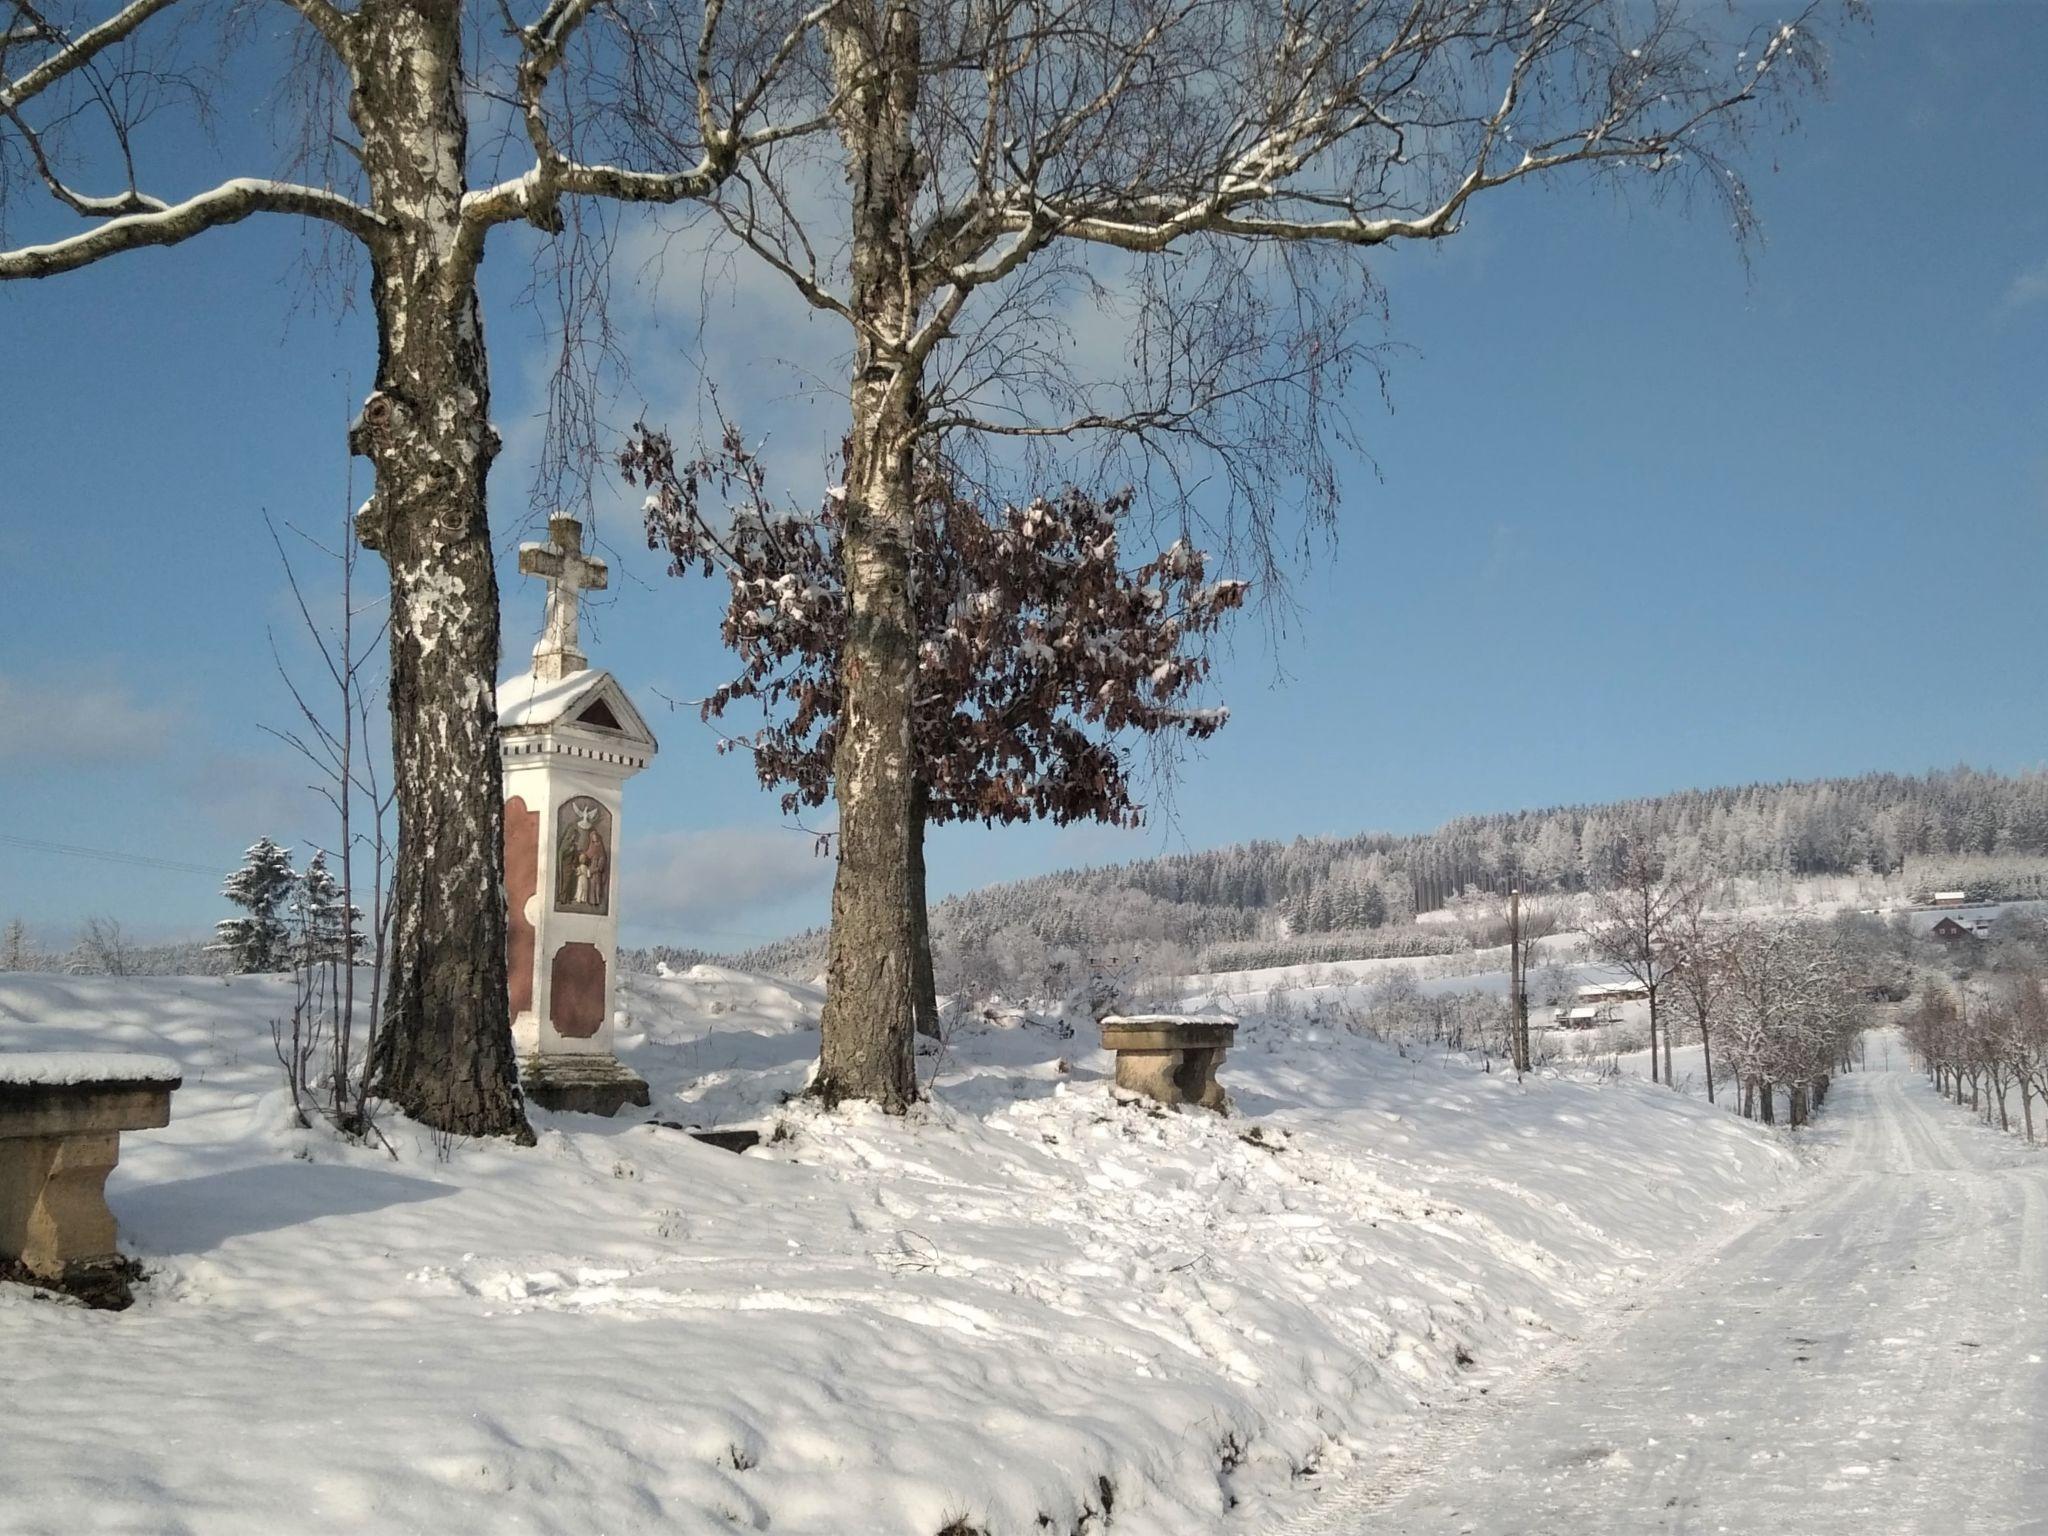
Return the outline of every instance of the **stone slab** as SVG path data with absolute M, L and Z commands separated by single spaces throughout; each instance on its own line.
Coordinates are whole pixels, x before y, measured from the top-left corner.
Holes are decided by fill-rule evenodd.
M 86 1081 L 60 1084 L 0 1082 L 0 1139 L 47 1137 L 163 1127 L 169 1124 L 170 1095 L 182 1080 L 165 1081 Z
M 527 1057 L 521 1064 L 522 1083 L 527 1097 L 535 1104 L 551 1111 L 585 1113 L 611 1117 L 627 1106 L 645 1107 L 652 1103 L 648 1083 L 609 1055 L 537 1055 Z
M 1104 1019 L 1101 1026 L 1102 1046 L 1113 1051 L 1176 1051 L 1186 1049 L 1225 1049 L 1233 1042 L 1236 1025 L 1233 1021 L 1193 1020 L 1172 1022 Z

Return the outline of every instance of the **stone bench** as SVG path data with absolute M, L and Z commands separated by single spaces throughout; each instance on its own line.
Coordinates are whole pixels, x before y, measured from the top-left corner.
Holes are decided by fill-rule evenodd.
M 168 1125 L 171 1092 L 181 1085 L 181 1067 L 165 1057 L 67 1052 L 63 1053 L 0 1053 L 0 1264 L 16 1266 L 32 1278 L 109 1305 L 126 1305 L 128 1289 L 116 1246 L 116 1225 L 105 1199 L 103 1184 L 118 1160 L 120 1132 Z
M 1213 1015 L 1148 1014 L 1131 1016 L 1111 1015 L 1100 1020 L 1103 1047 L 1116 1054 L 1115 1083 L 1121 1089 L 1173 1106 L 1191 1104 L 1214 1110 L 1224 1110 L 1228 1100 L 1216 1076 L 1237 1028 L 1235 1018 Z

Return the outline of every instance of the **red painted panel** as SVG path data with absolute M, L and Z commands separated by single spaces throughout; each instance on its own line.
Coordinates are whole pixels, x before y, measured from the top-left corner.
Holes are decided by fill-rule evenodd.
M 507 799 L 504 810 L 504 854 L 508 925 L 509 1005 L 514 1018 L 533 1007 L 536 931 L 525 912 L 538 887 L 539 813 L 528 809 L 522 797 L 514 796 Z
M 603 955 L 593 943 L 574 942 L 563 945 L 553 959 L 550 990 L 550 1020 L 556 1032 L 563 1037 L 582 1039 L 596 1035 L 603 1021 L 606 985 L 606 970 Z

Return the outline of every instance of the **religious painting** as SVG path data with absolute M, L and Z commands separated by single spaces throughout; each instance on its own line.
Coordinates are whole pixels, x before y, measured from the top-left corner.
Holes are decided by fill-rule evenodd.
M 555 908 L 557 912 L 608 915 L 613 829 L 611 813 L 596 799 L 580 795 L 564 802 L 558 810 Z

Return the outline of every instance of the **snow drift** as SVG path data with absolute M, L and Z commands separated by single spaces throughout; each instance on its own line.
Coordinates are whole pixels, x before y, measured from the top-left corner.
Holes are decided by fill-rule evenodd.
M 792 1104 L 816 1050 L 814 990 L 705 966 L 677 977 L 632 979 L 619 1048 L 653 1086 L 656 1121 L 758 1121 L 774 1141 L 736 1157 L 644 1120 L 538 1115 L 539 1147 L 443 1146 L 404 1122 L 390 1127 L 398 1159 L 293 1127 L 267 1027 L 289 998 L 283 979 L 0 977 L 0 1050 L 139 1051 L 173 1058 L 185 1073 L 169 1129 L 129 1137 L 108 1191 L 128 1248 L 153 1271 L 128 1314 L 91 1314 L 0 1285 L 0 1347 L 11 1408 L 0 1444 L 0 1501 L 9 1531 L 779 1532 L 828 1536 L 1253 1531 L 1376 1451 L 1432 1401 L 1485 1388 L 1773 1190 L 1793 1159 L 1766 1135 L 1695 1102 L 1625 1079 L 1509 1077 L 1280 1022 L 1247 1021 L 1224 1072 L 1238 1111 L 1227 1118 L 1116 1103 L 1094 1043 L 1027 1024 L 966 1029 L 936 1063 L 934 1100 L 906 1120 Z

